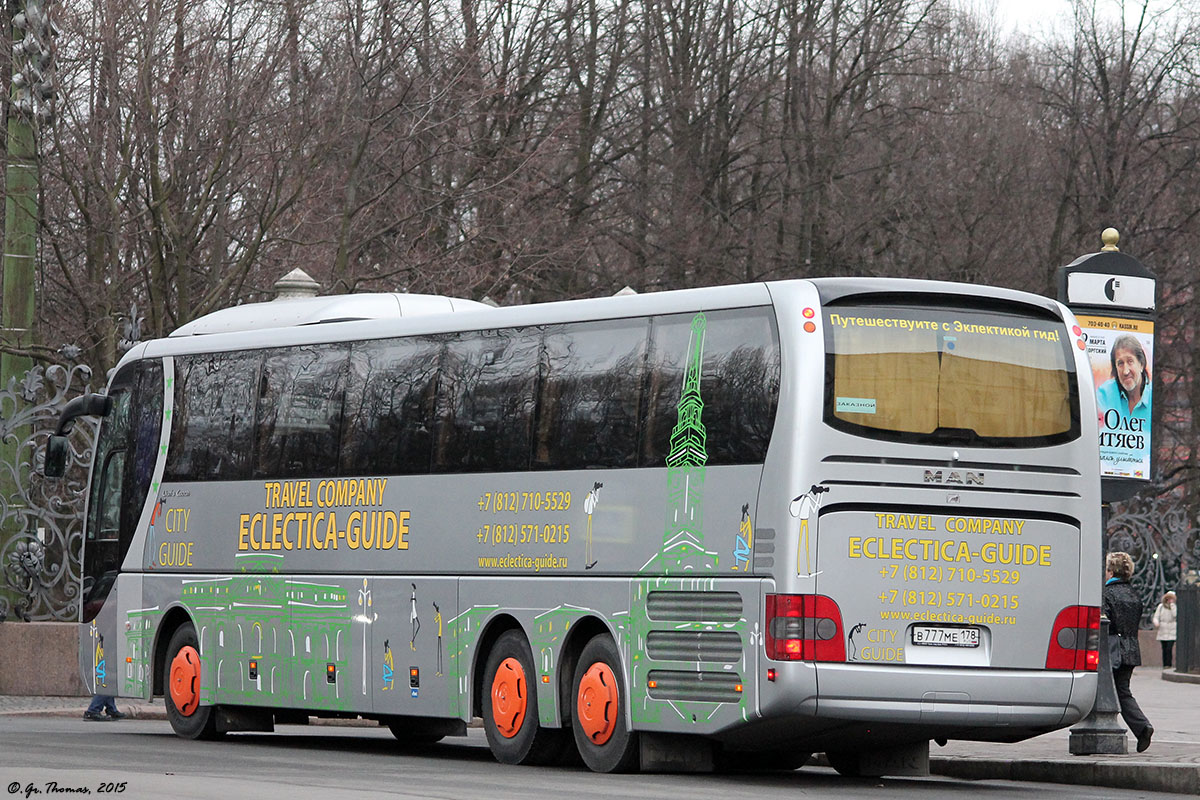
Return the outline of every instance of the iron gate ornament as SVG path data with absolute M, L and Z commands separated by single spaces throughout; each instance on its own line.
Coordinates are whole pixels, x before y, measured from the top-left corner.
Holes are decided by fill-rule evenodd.
M 62 407 L 71 399 L 90 390 L 93 372 L 86 364 L 33 366 L 19 382 L 14 376 L 0 393 L 0 438 L 17 441 L 17 463 L 0 463 L 9 486 L 16 486 L 14 495 L 0 497 L 0 569 L 4 573 L 0 591 L 0 621 L 11 616 L 30 621 L 70 621 L 78 619 L 84 508 L 86 503 L 88 473 L 95 442 L 95 421 L 81 420 L 71 438 L 65 478 L 47 480 L 42 473 L 46 440 L 55 427 Z

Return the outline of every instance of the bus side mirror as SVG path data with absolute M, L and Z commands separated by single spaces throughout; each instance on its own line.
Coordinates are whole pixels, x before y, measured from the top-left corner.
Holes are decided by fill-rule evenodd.
M 60 478 L 64 476 L 69 452 L 69 437 L 58 435 L 52 435 L 48 440 L 44 464 L 44 475 L 49 478 Z
M 94 393 L 90 393 L 71 400 L 65 405 L 60 415 L 56 430 L 55 435 L 63 435 L 70 432 L 75 419 L 81 416 L 106 416 L 111 412 L 112 400 L 108 396 Z
M 82 416 L 106 416 L 111 412 L 112 400 L 108 396 L 94 393 L 90 393 L 71 400 L 65 405 L 61 413 L 54 433 L 48 440 L 43 470 L 45 477 L 61 478 L 65 473 L 69 452 L 69 441 L 67 437 L 71 430 L 75 419 Z

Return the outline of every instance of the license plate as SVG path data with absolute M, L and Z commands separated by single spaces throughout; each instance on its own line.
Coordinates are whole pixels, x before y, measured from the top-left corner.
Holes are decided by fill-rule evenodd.
M 912 640 L 914 645 L 959 647 L 975 648 L 979 646 L 979 628 L 973 628 L 934 626 L 914 626 L 912 630 Z

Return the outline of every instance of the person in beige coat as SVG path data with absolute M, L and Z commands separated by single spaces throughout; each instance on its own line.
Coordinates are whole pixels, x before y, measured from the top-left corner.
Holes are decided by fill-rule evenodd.
M 1176 596 L 1175 591 L 1169 591 L 1164 594 L 1161 602 L 1157 607 L 1152 618 L 1153 625 L 1156 630 L 1156 638 L 1160 643 L 1162 650 L 1163 669 L 1171 668 L 1173 646 L 1175 642 L 1177 629 L 1176 620 L 1177 615 Z

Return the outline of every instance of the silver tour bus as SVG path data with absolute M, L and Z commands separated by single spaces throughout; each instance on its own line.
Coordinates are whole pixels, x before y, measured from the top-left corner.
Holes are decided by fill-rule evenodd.
M 913 280 L 818 278 L 494 309 L 459 300 L 371 294 L 258 304 L 219 311 L 127 353 L 103 394 L 79 398 L 62 414 L 60 433 L 78 416 L 101 417 L 89 489 L 83 562 L 81 668 L 90 689 L 127 697 L 162 696 L 176 733 L 197 739 L 319 717 L 372 718 L 408 744 L 463 734 L 480 717 L 493 755 L 503 763 L 549 763 L 578 754 L 593 771 L 799 766 L 820 750 L 842 774 L 920 774 L 932 740 L 1017 741 L 1075 723 L 1091 709 L 1096 689 L 1100 545 L 1096 407 L 1080 329 L 1062 304 L 1020 291 Z M 66 436 L 52 438 L 46 471 L 60 471 Z

